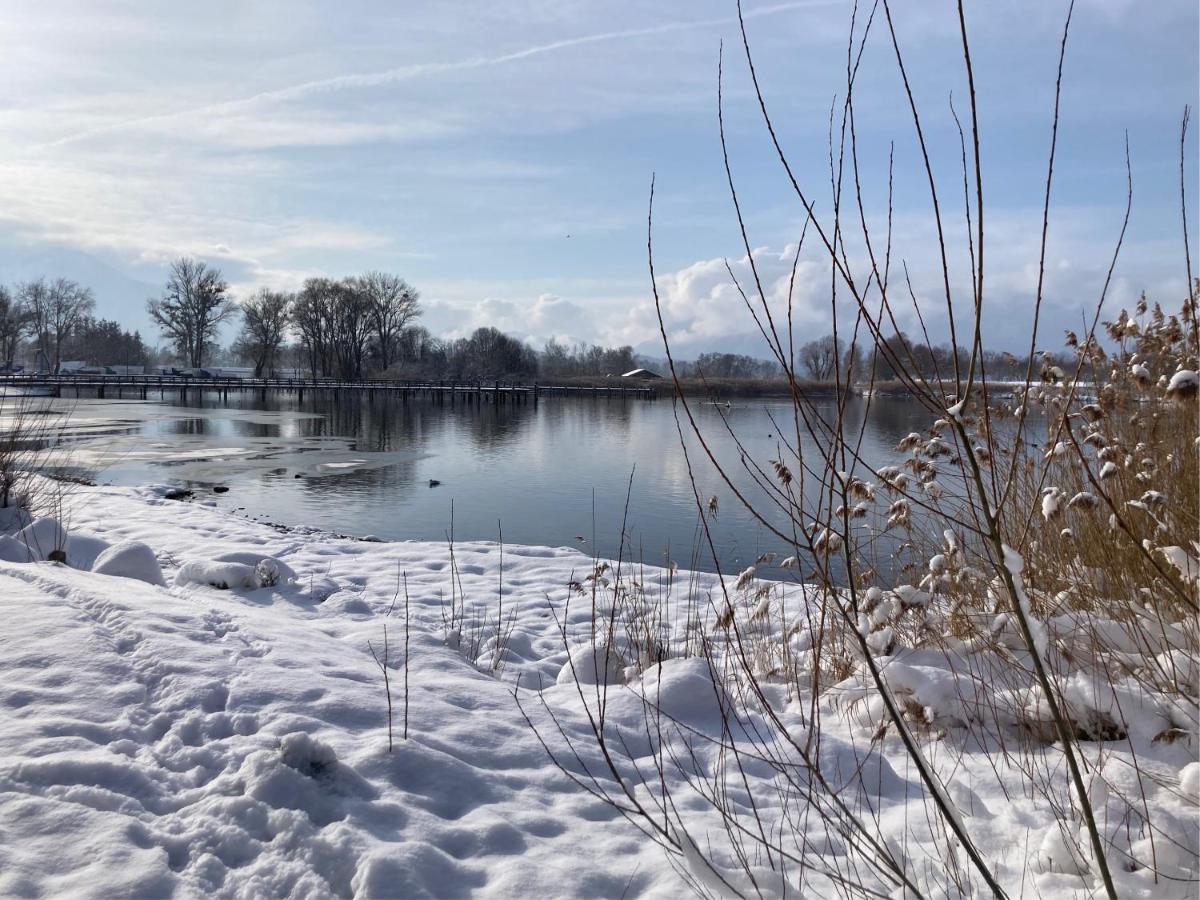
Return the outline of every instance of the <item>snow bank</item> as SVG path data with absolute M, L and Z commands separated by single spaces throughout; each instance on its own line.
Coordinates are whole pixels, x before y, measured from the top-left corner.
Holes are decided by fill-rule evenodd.
M 485 675 L 444 644 L 440 599 L 448 584 L 448 556 L 443 545 L 301 539 L 209 509 L 121 488 L 80 488 L 65 520 L 113 545 L 97 556 L 94 573 L 54 565 L 0 562 L 0 710 L 0 896 L 61 895 L 132 896 L 443 896 L 676 895 L 680 882 L 659 850 L 555 768 L 513 704 L 509 685 Z M 514 578 L 514 602 L 535 610 L 584 560 L 572 551 L 505 549 L 505 586 Z M 400 670 L 392 672 L 394 748 L 389 754 L 387 698 L 367 641 L 379 648 L 387 624 L 391 667 L 401 666 L 404 649 L 402 612 L 393 608 L 397 570 L 408 572 L 411 616 L 408 741 L 401 740 Z M 457 546 L 463 588 L 482 601 L 494 597 L 499 554 L 490 543 Z M 564 658 L 551 626 L 518 643 L 533 667 L 560 669 Z M 168 587 L 140 580 L 157 551 Z M 266 560 L 276 560 L 274 588 L 254 591 Z M 309 603 L 310 593 L 324 591 L 347 602 Z M 96 577 L 102 569 L 125 579 Z

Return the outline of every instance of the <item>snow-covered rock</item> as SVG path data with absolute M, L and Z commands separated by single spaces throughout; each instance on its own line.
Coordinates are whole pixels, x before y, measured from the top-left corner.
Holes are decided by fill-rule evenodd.
M 827 739 L 822 736 L 818 756 L 821 772 L 835 790 L 841 791 L 849 788 L 851 792 L 861 792 L 872 798 L 902 799 L 907 791 L 915 787 L 906 783 L 883 756 L 837 738 Z
M 67 532 L 58 520 L 48 517 L 40 517 L 17 533 L 16 540 L 28 547 L 35 560 L 46 560 L 50 554 L 56 551 L 65 551 L 67 540 Z
M 562 666 L 557 678 L 558 684 L 569 684 L 573 682 L 588 685 L 606 685 L 621 684 L 624 680 L 624 663 L 617 651 L 605 644 L 585 643 L 573 649 L 569 655 L 568 661 Z
M 130 540 L 119 543 L 106 549 L 96 558 L 91 571 L 101 574 L 134 579 L 156 585 L 165 585 L 160 565 L 152 549 L 142 542 Z
M 28 546 L 20 540 L 8 535 L 0 535 L 0 561 L 22 563 L 33 561 L 34 557 Z
M 724 687 L 706 659 L 695 657 L 668 659 L 646 671 L 637 692 L 652 703 L 673 721 L 699 727 L 720 727 L 723 715 L 732 713 L 733 705 Z
M 345 615 L 372 615 L 373 611 L 371 607 L 359 594 L 348 591 L 340 591 L 336 590 L 324 600 L 325 609 L 335 611 Z
M 175 578 L 176 587 L 191 584 L 207 585 L 221 589 L 252 589 L 290 584 L 296 579 L 296 573 L 292 568 L 279 560 L 264 553 L 249 551 L 235 551 L 215 555 L 211 560 L 189 560 L 181 566 Z
M 74 530 L 68 533 L 64 549 L 67 560 L 67 564 L 76 569 L 87 570 L 91 569 L 98 557 L 110 547 L 108 542 L 94 535 L 82 533 Z
M 1082 876 L 1088 872 L 1088 863 L 1080 842 L 1081 838 L 1077 833 L 1066 834 L 1059 825 L 1055 824 L 1046 830 L 1038 849 L 1037 860 L 1038 866 L 1042 872 Z

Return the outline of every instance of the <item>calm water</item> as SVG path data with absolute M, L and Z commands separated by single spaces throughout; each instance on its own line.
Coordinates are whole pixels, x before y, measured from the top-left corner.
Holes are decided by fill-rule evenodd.
M 574 547 L 606 556 L 616 555 L 620 544 L 627 489 L 633 475 L 625 535 L 636 559 L 713 570 L 711 553 L 699 550 L 696 503 L 677 432 L 673 401 L 544 398 L 538 406 L 450 406 L 391 400 L 274 397 L 264 403 L 249 397 L 222 404 L 215 397 L 190 406 L 138 401 L 73 400 L 69 439 L 78 462 L 95 469 L 98 482 L 127 485 L 167 482 L 194 488 L 198 497 L 248 517 L 384 539 L 444 540 L 453 522 L 455 538 Z M 780 454 L 776 425 L 789 428 L 790 405 L 744 399 L 727 409 L 693 404 L 709 444 L 751 496 L 761 495 L 741 469 L 739 450 L 723 424 L 722 414 L 749 452 L 764 463 Z M 693 439 L 688 443 L 700 495 L 717 497 L 719 509 L 712 526 L 722 571 L 738 571 L 767 551 L 789 556 L 789 549 L 757 523 L 722 482 Z M 928 416 L 913 402 L 887 397 L 871 403 L 863 455 L 882 464 L 902 435 L 928 425 Z M 851 415 L 861 421 L 867 403 L 856 399 Z

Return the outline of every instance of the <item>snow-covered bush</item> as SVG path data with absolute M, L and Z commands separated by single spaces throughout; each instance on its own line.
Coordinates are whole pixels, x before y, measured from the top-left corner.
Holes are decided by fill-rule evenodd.
M 176 573 L 175 586 L 197 585 L 210 586 L 220 590 L 241 589 L 258 589 L 261 585 L 256 571 L 253 566 L 237 562 L 220 562 L 209 560 L 190 560 L 183 563 Z
M 65 481 L 48 479 L 42 476 L 62 469 L 68 461 L 62 451 L 61 434 L 70 416 L 44 398 L 10 393 L 0 387 L 0 533 L 14 530 L 26 524 L 13 518 L 14 511 L 27 519 L 39 515 L 57 515 L 61 506 L 62 494 L 66 489 Z
M 480 669 L 496 676 L 501 676 L 509 657 L 508 646 L 516 622 L 516 611 L 511 604 L 506 607 L 504 584 L 504 544 L 499 544 L 499 572 L 494 608 L 488 599 L 468 597 L 464 589 L 456 557 L 454 540 L 451 535 L 448 546 L 449 558 L 449 591 L 443 598 L 441 613 L 446 644 Z M 400 600 L 402 588 L 402 573 L 397 573 L 393 606 Z
M 260 586 L 273 586 L 292 583 L 296 578 L 296 572 L 285 563 L 260 552 L 250 551 L 234 551 L 216 555 L 212 561 L 220 563 L 237 563 L 254 568 Z
M 211 586 L 221 590 L 238 589 L 252 590 L 292 581 L 295 577 L 294 571 L 282 561 L 258 553 L 238 551 L 219 555 L 212 560 L 191 560 L 184 562 L 176 573 L 175 586 L 182 586 L 192 584 Z

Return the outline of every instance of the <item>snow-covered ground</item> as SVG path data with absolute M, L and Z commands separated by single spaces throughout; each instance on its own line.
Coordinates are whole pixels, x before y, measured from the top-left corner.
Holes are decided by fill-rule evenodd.
M 213 894 L 227 896 L 677 896 L 687 887 L 665 852 L 551 762 L 538 736 L 579 776 L 567 739 L 601 781 L 605 780 L 582 703 L 605 659 L 580 646 L 592 612 L 569 586 L 593 573 L 593 561 L 575 550 L 470 543 L 451 549 L 442 543 L 377 543 L 274 529 L 196 503 L 165 499 L 161 490 L 79 486 L 65 498 L 66 566 L 48 562 L 0 562 L 0 895 L 144 896 Z M 1095 886 L 1076 875 L 1050 811 L 1015 780 L 996 779 L 1006 753 L 1000 746 L 947 754 L 934 738 L 929 751 L 974 839 L 1015 895 L 1087 895 Z M 890 841 L 904 840 L 914 880 L 943 881 L 939 829 L 927 822 L 921 784 L 894 737 L 882 742 L 885 758 L 866 753 L 877 722 L 867 713 L 825 715 L 818 758 L 825 777 L 853 809 L 877 822 Z M 1124 891 L 1143 896 L 1195 894 L 1196 772 L 1181 771 L 1195 751 L 1190 738 L 1167 746 L 1139 745 L 1144 801 L 1168 821 L 1180 847 L 1159 842 L 1155 851 L 1177 881 L 1156 883 L 1142 872 L 1120 873 Z M 706 676 L 708 662 L 697 658 L 669 660 L 638 685 L 690 734 L 721 736 L 721 702 Z M 606 715 L 623 734 L 621 767 L 649 769 L 643 705 L 634 692 L 614 684 Z M 746 795 L 731 795 L 771 822 L 779 773 L 750 758 L 740 768 Z M 498 616 L 507 639 L 501 653 L 484 641 L 481 667 L 463 656 L 473 621 Z M 0 544 L 0 559 L 19 559 L 26 544 L 42 557 L 63 540 L 52 523 L 41 522 L 18 543 Z M 639 571 L 643 584 L 686 584 L 691 597 L 718 589 L 717 576 Z M 694 823 L 690 838 L 704 851 L 722 835 L 695 796 L 678 813 Z M 814 817 L 808 841 L 835 869 L 847 864 L 845 846 Z M 1117 784 L 1130 781 L 1129 755 L 1118 746 L 1093 763 Z M 692 881 L 720 887 L 692 847 L 681 865 Z M 385 629 L 394 717 L 391 751 L 382 671 Z M 800 731 L 807 707 L 780 696 L 782 721 Z M 685 767 L 702 774 L 710 761 L 702 740 Z M 405 641 L 408 645 L 408 737 L 403 737 Z M 448 608 L 467 597 L 466 622 L 447 623 Z M 781 883 L 761 878 L 756 889 L 771 894 Z M 920 691 L 919 660 L 905 668 Z M 505 663 L 499 677 L 486 669 L 489 658 Z M 780 602 L 797 603 L 803 592 L 794 587 Z M 1129 820 L 1104 824 L 1137 832 Z M 411 625 L 405 635 L 405 582 Z
M 0 565 L 0 895 L 162 896 L 166 894 L 419 896 L 674 893 L 679 883 L 656 848 L 554 768 L 517 709 L 507 684 L 477 669 L 444 644 L 439 595 L 449 590 L 445 545 L 386 544 L 290 535 L 197 505 L 162 499 L 154 491 L 80 488 L 70 496 L 71 565 L 86 565 L 100 547 L 79 535 L 145 542 L 159 554 L 168 584 L 186 562 L 238 551 L 279 558 L 298 573 L 293 585 L 223 591 L 194 583 L 172 588 L 45 563 Z M 382 651 L 384 613 L 393 606 L 398 571 L 407 573 L 412 612 L 408 741 L 400 739 L 402 671 L 390 673 L 397 711 L 395 748 L 389 753 L 384 685 L 367 643 Z M 589 560 L 570 550 L 505 548 L 505 599 L 529 606 L 530 617 Z M 499 547 L 479 544 L 456 547 L 464 590 L 483 599 L 496 596 Z M 552 631 L 543 628 L 515 641 L 553 685 L 566 656 Z M 402 599 L 388 621 L 391 660 L 403 657 Z

